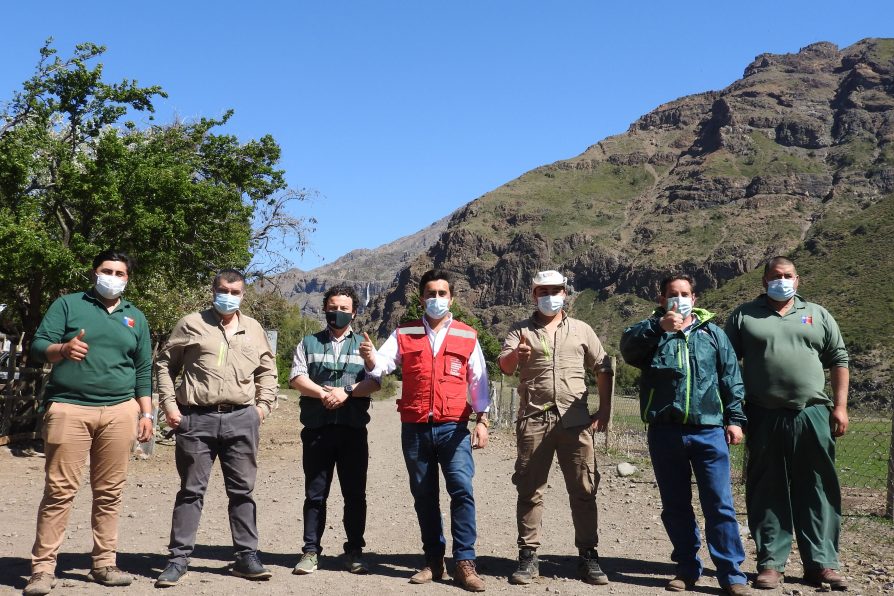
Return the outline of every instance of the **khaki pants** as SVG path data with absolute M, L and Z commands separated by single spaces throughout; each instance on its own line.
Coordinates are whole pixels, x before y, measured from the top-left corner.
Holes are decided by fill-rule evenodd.
M 85 406 L 56 402 L 51 403 L 45 416 L 43 430 L 45 445 L 45 492 L 38 511 L 36 537 L 32 552 L 32 573 L 43 572 L 54 573 L 58 551 L 64 539 L 65 529 L 74 499 L 89 461 L 93 500 L 91 521 L 94 543 L 92 552 L 93 568 L 116 565 L 119 510 L 133 443 L 136 438 L 139 406 L 135 399 L 113 406 Z
M 516 430 L 518 449 L 518 455 L 512 480 L 518 491 L 517 507 L 518 547 L 539 548 L 543 509 L 543 496 L 555 453 L 563 474 L 569 498 L 572 519 L 575 530 L 575 546 L 579 549 L 595 548 L 598 543 L 598 525 L 596 493 L 600 477 L 596 466 L 593 434 L 589 427 L 564 429 L 556 412 L 548 411 L 542 415 L 518 421 Z

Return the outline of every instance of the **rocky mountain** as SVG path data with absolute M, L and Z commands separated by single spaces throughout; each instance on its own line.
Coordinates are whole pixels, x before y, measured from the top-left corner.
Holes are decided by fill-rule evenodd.
M 295 268 L 281 274 L 272 280 L 286 298 L 300 305 L 304 313 L 313 316 L 320 316 L 322 309 L 322 297 L 328 288 L 339 283 L 351 284 L 365 302 L 367 296 L 372 299 L 380 295 L 393 284 L 396 274 L 432 246 L 446 228 L 450 215 L 420 231 L 374 249 L 360 249 L 351 251 L 331 263 L 306 271 Z
M 722 90 L 697 94 L 666 103 L 635 121 L 625 133 L 602 140 L 574 158 L 539 167 L 474 200 L 455 213 L 435 243 L 400 270 L 393 286 L 371 304 L 367 315 L 383 335 L 397 324 L 422 272 L 434 265 L 457 273 L 457 299 L 500 337 L 512 321 L 530 311 L 530 279 L 537 269 L 556 268 L 566 272 L 578 292 L 573 312 L 590 320 L 610 348 L 615 348 L 623 326 L 649 314 L 660 278 L 671 268 L 694 275 L 705 306 L 719 306 L 723 316 L 735 303 L 761 293 L 758 268 L 770 255 L 795 255 L 802 277 L 802 294 L 833 309 L 853 350 L 857 383 L 891 393 L 888 363 L 894 355 L 894 289 L 890 286 L 894 267 L 887 245 L 890 240 L 894 176 L 894 39 L 865 39 L 845 49 L 821 41 L 792 54 L 762 54 L 744 69 L 743 77 Z

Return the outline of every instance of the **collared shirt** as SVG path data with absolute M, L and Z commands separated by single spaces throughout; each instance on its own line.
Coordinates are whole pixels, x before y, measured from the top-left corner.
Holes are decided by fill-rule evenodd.
M 160 406 L 172 407 L 175 401 L 181 405 L 204 406 L 225 404 L 240 405 L 259 405 L 269 414 L 275 406 L 277 394 L 277 374 L 276 363 L 265 332 L 256 320 L 239 312 L 237 330 L 228 338 L 219 316 L 212 308 L 204 311 L 191 314 L 178 321 L 157 360 Z M 175 381 L 182 372 L 180 383 L 175 386 Z
M 486 364 L 479 342 L 476 340 L 475 348 L 469 358 L 467 380 L 469 386 L 470 402 L 473 410 L 477 413 L 488 412 L 490 405 L 490 397 Z M 396 329 L 376 352 L 376 367 L 366 371 L 376 378 L 392 373 L 402 362 L 397 336 Z M 432 329 L 426 317 L 423 317 L 423 324 L 434 354 L 437 354 L 447 334 L 448 329 L 453 320 L 452 314 L 448 316 L 437 333 Z
M 741 305 L 729 316 L 725 330 L 741 362 L 747 402 L 767 408 L 802 409 L 813 404 L 831 404 L 832 400 L 825 392 L 826 382 L 824 368 L 838 367 L 847 368 L 849 360 L 847 351 L 837 323 L 825 309 L 796 295 L 793 304 L 784 315 L 780 315 L 768 302 L 765 294 L 752 301 Z
M 303 338 L 297 346 L 293 354 L 292 366 L 290 371 L 289 380 L 299 376 L 308 376 L 307 358 Z M 342 348 L 346 339 L 352 336 L 354 332 L 351 326 L 341 337 L 337 338 L 329 331 L 328 335 L 332 352 L 334 361 L 339 361 Z
M 563 314 L 562 319 L 552 336 L 538 320 L 535 313 L 530 318 L 517 322 L 512 326 L 502 347 L 501 358 L 516 349 L 523 334 L 531 348 L 531 356 L 520 368 L 519 393 L 522 407 L 521 416 L 533 415 L 556 406 L 562 416 L 565 427 L 580 426 L 591 423 L 587 402 L 586 371 L 601 372 L 612 372 L 611 362 L 595 332 L 588 324 Z

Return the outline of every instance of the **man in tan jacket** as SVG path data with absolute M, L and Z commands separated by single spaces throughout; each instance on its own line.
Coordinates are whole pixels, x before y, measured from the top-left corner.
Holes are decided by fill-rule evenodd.
M 513 481 L 518 491 L 517 510 L 519 565 L 509 582 L 516 584 L 528 584 L 539 574 L 536 550 L 539 546 L 543 508 L 543 494 L 555 453 L 562 470 L 568 492 L 575 535 L 575 545 L 579 551 L 578 573 L 582 580 L 590 584 L 603 585 L 608 583 L 607 575 L 601 570 L 597 551 L 598 535 L 596 493 L 599 477 L 595 459 L 594 432 L 604 430 L 610 414 L 612 368 L 611 362 L 593 329 L 585 323 L 566 315 L 563 308 L 567 294 L 567 279 L 556 270 L 541 271 L 534 276 L 532 297 L 537 306 L 532 316 L 513 325 L 503 345 L 499 360 L 502 371 L 511 375 L 519 368 L 520 409 L 516 432 L 518 453 Z M 586 373 L 595 372 L 600 400 L 597 412 L 591 415 L 587 403 Z
M 164 410 L 167 422 L 176 434 L 175 462 L 182 482 L 175 501 L 172 519 L 169 563 L 156 582 L 157 587 L 174 586 L 183 578 L 194 546 L 211 468 L 215 459 L 220 459 L 229 505 L 228 510 L 236 560 L 230 571 L 235 575 L 254 580 L 268 579 L 272 575 L 260 562 L 257 554 L 258 536 L 253 492 L 257 471 L 257 454 L 260 424 L 274 407 L 277 393 L 277 371 L 274 357 L 261 324 L 238 311 L 245 288 L 244 276 L 236 270 L 225 269 L 213 281 L 213 308 L 186 316 L 177 323 L 157 359 L 160 406 Z

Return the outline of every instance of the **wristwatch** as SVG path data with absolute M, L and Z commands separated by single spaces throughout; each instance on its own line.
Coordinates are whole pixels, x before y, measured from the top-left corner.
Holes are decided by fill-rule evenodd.
M 151 413 L 147 412 L 143 412 L 140 414 L 140 418 L 146 418 L 150 419 L 154 424 L 155 421 L 155 416 Z
M 344 391 L 348 398 L 352 397 L 352 394 L 355 388 L 355 384 L 351 384 L 344 387 Z
M 476 424 L 483 424 L 486 428 L 490 429 L 490 420 L 482 414 L 479 414 L 476 421 Z

